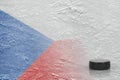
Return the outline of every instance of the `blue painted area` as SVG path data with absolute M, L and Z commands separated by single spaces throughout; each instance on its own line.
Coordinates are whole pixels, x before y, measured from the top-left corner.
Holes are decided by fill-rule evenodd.
M 15 80 L 32 64 L 41 54 L 42 53 L 52 44 L 53 40 L 50 39 L 46 37 L 40 33 L 31 28 L 23 23 L 19 21 L 2 11 L 0 11 L 0 79 Z

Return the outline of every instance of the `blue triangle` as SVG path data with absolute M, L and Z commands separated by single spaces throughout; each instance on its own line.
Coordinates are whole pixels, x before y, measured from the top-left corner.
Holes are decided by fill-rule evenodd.
M 50 39 L 38 32 L 21 22 L 4 12 L 2 11 L 0 11 L 0 80 L 15 80 L 31 65 L 46 49 L 52 44 L 53 40 Z

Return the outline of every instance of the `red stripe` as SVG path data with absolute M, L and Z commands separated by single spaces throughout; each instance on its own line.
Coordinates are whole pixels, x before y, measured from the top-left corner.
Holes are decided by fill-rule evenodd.
M 81 78 L 85 80 L 86 80 L 87 77 L 88 79 L 88 75 L 87 71 L 89 71 L 84 67 L 84 63 L 85 65 L 86 63 L 85 55 L 82 48 L 81 47 L 81 43 L 80 45 L 79 41 L 73 40 L 74 41 L 70 40 L 66 40 L 64 41 L 56 41 L 53 45 L 49 47 L 49 49 L 44 52 L 43 55 L 41 55 L 27 70 L 17 79 L 20 80 L 80 80 Z

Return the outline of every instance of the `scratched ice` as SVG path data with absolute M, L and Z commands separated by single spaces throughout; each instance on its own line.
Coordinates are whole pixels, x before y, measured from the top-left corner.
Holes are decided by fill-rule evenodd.
M 31 0 L 11 0 L 9 3 L 8 0 L 1 0 L 0 3 L 0 8 L 8 12 L 12 15 L 32 26 L 32 27 L 54 39 L 58 40 L 59 39 L 79 37 L 82 42 L 86 47 L 86 51 L 90 58 L 108 58 L 110 59 L 112 63 L 112 67 L 110 71 L 104 72 L 104 71 L 99 73 L 97 72 L 90 72 L 91 75 L 94 79 L 91 80 L 118 80 L 120 77 L 120 66 L 118 65 L 120 61 L 120 34 L 120 7 L 120 0 L 35 0 L 37 1 Z M 69 35 L 74 35 L 72 36 Z

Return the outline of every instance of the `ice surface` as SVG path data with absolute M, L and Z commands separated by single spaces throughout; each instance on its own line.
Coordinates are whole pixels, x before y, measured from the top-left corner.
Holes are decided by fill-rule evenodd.
M 120 79 L 120 52 L 120 14 L 120 0 L 34 0 L 9 0 L 11 1 L 5 0 L 1 0 L 0 3 L 0 8 L 13 16 L 30 25 L 35 29 L 56 40 L 68 38 L 80 38 L 81 42 L 85 45 L 85 50 L 88 54 L 90 59 L 99 58 L 105 58 L 110 59 L 112 63 L 112 67 L 110 71 L 102 71 L 98 72 L 94 71 L 89 71 L 91 72 L 91 76 L 93 76 L 94 80 L 116 80 Z

